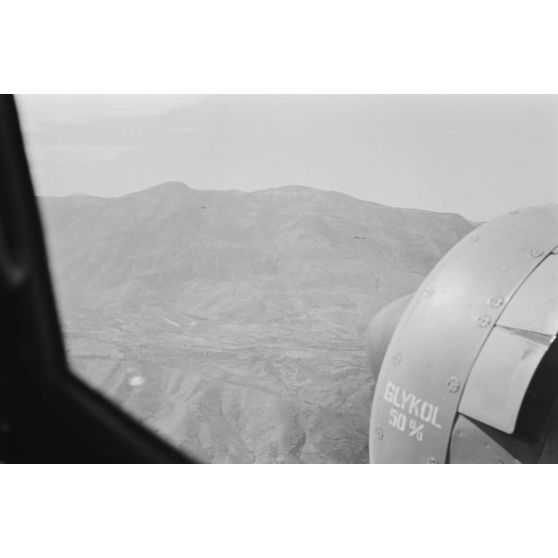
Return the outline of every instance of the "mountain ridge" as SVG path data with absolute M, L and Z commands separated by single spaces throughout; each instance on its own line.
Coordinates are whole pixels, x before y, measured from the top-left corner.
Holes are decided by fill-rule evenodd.
M 232 188 L 228 189 L 195 188 L 182 181 L 165 181 L 155 185 L 147 187 L 141 190 L 126 193 L 119 196 L 111 197 L 99 196 L 83 192 L 79 192 L 57 196 L 39 195 L 37 198 L 47 200 L 55 200 L 71 198 L 91 198 L 101 200 L 115 200 L 150 193 L 155 193 L 161 189 L 174 188 L 176 191 L 181 189 L 186 192 L 230 193 L 244 195 L 262 194 L 271 195 L 275 193 L 294 191 L 300 190 L 314 193 L 318 193 L 338 195 L 362 203 L 369 204 L 373 206 L 405 211 L 426 213 L 438 215 L 443 215 L 462 218 L 472 225 L 478 225 L 483 223 L 468 219 L 460 214 L 455 212 L 447 212 L 424 209 L 394 206 L 363 199 L 337 190 L 325 190 L 320 188 L 299 184 L 288 184 L 249 191 Z
M 368 321 L 385 303 L 415 290 L 440 257 L 473 228 L 462 216 L 384 206 L 338 193 L 294 185 L 254 192 L 195 190 L 182 183 L 172 182 L 116 198 L 40 198 L 39 203 L 43 214 L 54 282 L 71 361 L 77 374 L 180 448 L 207 462 L 347 463 L 367 461 L 367 431 L 373 386 L 364 351 L 364 334 Z

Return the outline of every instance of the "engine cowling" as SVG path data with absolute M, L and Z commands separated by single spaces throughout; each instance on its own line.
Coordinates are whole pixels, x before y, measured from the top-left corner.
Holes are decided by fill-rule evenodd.
M 377 380 L 370 421 L 370 460 L 374 463 L 501 463 L 558 461 L 558 373 L 555 338 L 558 329 L 558 205 L 547 205 L 515 211 L 480 226 L 464 238 L 445 255 L 413 295 L 396 301 L 379 312 L 370 324 L 367 334 L 367 351 L 370 367 Z

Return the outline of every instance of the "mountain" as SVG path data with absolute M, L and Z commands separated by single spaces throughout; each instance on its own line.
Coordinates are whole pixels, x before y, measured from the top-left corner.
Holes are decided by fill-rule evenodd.
M 253 192 L 196 190 L 174 181 L 117 198 L 99 198 L 85 195 L 40 199 L 57 294 L 71 360 L 76 373 L 168 439 L 205 462 L 262 462 L 317 463 L 366 462 L 369 418 L 373 384 L 366 365 L 364 334 L 368 321 L 385 303 L 414 290 L 443 254 L 473 228 L 459 215 L 387 207 L 341 194 L 299 186 L 289 186 Z

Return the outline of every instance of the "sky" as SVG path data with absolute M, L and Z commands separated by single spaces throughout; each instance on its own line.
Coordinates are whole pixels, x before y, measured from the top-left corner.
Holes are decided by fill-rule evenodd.
M 196 189 L 237 189 L 246 191 L 295 184 L 342 192 L 358 198 L 393 206 L 456 213 L 479 222 L 523 206 L 558 202 L 558 96 L 512 95 L 22 95 L 17 100 L 36 191 L 40 195 L 58 196 L 79 193 L 112 197 L 144 189 L 166 181 L 182 181 Z

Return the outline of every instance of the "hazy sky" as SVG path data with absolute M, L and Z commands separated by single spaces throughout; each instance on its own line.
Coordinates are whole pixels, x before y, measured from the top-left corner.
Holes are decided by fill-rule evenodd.
M 102 196 L 116 196 L 172 180 L 184 181 L 193 188 L 253 190 L 291 184 L 299 184 L 346 193 L 359 198 L 390 205 L 460 213 L 470 219 L 484 220 L 521 206 L 558 202 L 558 96 L 312 95 L 53 95 L 19 96 L 18 104 L 23 122 L 36 188 L 40 195 L 62 195 L 79 192 Z

